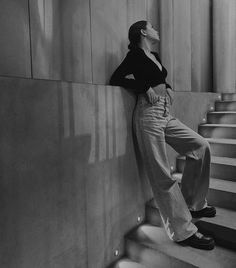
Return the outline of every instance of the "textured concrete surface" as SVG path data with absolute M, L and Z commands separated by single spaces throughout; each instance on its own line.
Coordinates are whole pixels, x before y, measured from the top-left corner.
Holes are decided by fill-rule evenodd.
M 212 10 L 213 24 L 213 67 L 214 87 L 216 92 L 236 92 L 236 81 L 235 77 L 236 71 L 236 48 L 235 44 L 236 38 L 236 33 L 235 29 L 236 21 L 236 1 L 232 0 L 213 0 L 212 2 L 213 12 Z
M 0 75 L 6 75 L 22 77 L 31 77 L 31 64 L 29 26 L 28 7 L 28 0 L 22 0 L 21 1 L 15 0 L 1 0 L 0 5 L 0 70 Z
M 29 3 L 29 12 L 30 18 L 32 63 L 33 75 L 34 78 L 66 80 L 69 81 L 92 82 L 91 40 L 90 27 L 90 16 L 89 1 L 77 0 L 66 0 L 68 1 L 51 0 L 43 1 L 31 0 Z
M 171 1 L 173 0 L 160 0 L 160 29 L 161 35 L 160 46 L 161 56 L 164 64 L 167 67 L 169 74 L 168 78 L 170 82 L 177 91 L 192 91 L 199 92 L 214 91 L 212 84 L 212 67 L 211 44 L 211 1 L 209 0 L 204 1 L 198 0 L 191 1 L 185 0 Z

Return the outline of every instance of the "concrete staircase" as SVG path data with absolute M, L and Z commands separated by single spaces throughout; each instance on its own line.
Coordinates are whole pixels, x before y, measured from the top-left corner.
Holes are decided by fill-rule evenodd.
M 203 218 L 194 220 L 195 224 L 202 230 L 214 237 L 216 241 L 216 246 L 214 250 L 210 251 L 199 250 L 189 247 L 184 247 L 171 241 L 167 236 L 163 227 L 159 212 L 153 200 L 149 201 L 146 205 L 146 221 L 141 225 L 132 231 L 125 237 L 126 259 L 121 260 L 112 267 L 117 268 L 141 268 L 196 267 L 209 268 L 213 267 L 230 268 L 236 267 L 236 94 L 222 94 L 222 101 L 215 102 L 215 111 L 212 111 L 207 114 L 207 123 L 199 126 L 199 133 L 208 140 L 211 146 L 212 157 L 210 186 L 208 196 L 208 203 L 217 207 L 217 215 L 213 218 Z M 185 159 L 184 157 L 177 157 L 176 172 L 172 175 L 181 185 L 181 180 Z

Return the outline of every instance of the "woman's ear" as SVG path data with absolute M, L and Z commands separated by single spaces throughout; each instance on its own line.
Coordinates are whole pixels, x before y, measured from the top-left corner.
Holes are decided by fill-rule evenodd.
M 144 37 L 145 36 L 148 34 L 144 31 L 146 30 L 141 29 L 141 33 Z

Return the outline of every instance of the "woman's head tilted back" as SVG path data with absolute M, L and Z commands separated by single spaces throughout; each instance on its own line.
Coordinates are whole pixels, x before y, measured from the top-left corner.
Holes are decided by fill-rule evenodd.
M 130 43 L 128 47 L 130 49 L 136 48 L 140 46 L 139 45 L 141 41 L 141 30 L 145 30 L 147 25 L 147 21 L 143 20 L 142 21 L 138 21 L 133 24 L 130 26 L 128 36 Z

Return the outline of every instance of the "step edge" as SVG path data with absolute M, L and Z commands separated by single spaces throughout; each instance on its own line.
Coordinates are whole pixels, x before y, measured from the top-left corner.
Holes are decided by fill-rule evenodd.
M 199 124 L 199 127 L 221 127 L 232 128 L 236 128 L 236 124 Z
M 227 163 L 227 159 L 234 159 L 236 158 L 224 157 L 212 156 L 211 159 L 211 163 L 214 164 L 224 165 L 231 166 L 235 166 L 236 168 L 236 161 L 235 159 L 235 163 L 229 163 L 229 162 L 233 162 L 234 161 L 230 160 Z M 177 156 L 176 159 L 179 160 L 185 161 L 186 160 L 185 156 Z M 222 163 L 217 161 L 220 161 L 221 159 Z
M 228 180 L 219 179 L 211 177 L 210 180 L 210 184 L 209 189 L 218 190 L 224 192 L 233 193 L 231 194 L 236 194 L 236 189 L 234 191 L 233 188 L 236 188 L 236 183 L 236 182 Z M 182 173 L 178 172 L 173 173 L 173 175 L 178 177 L 176 178 L 181 181 L 182 177 Z M 214 184 L 218 182 L 220 182 L 226 185 L 226 187 L 224 187 L 217 185 L 217 188 Z M 235 187 L 232 188 L 232 185 L 234 185 Z M 177 178 L 180 176 L 181 176 L 181 178 Z M 226 190 L 225 188 L 230 188 Z
M 210 143 L 224 144 L 227 145 L 236 145 L 236 139 L 219 138 L 218 138 L 204 138 Z

